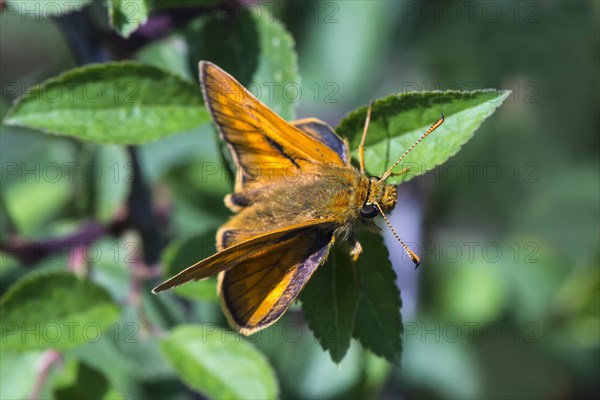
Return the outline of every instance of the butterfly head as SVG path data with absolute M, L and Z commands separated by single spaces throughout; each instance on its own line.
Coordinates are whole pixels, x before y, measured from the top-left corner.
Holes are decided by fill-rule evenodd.
M 395 206 L 397 201 L 397 197 L 396 186 L 387 184 L 384 181 L 377 177 L 371 177 L 369 180 L 369 187 L 367 197 L 365 202 L 361 208 L 360 213 L 363 218 L 373 218 L 381 213 L 381 211 L 386 214 L 391 212 Z

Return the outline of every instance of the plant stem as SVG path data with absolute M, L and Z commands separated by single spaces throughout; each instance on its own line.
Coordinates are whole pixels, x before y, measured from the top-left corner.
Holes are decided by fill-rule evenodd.
M 86 246 L 106 234 L 110 229 L 106 227 L 98 222 L 89 222 L 81 226 L 78 231 L 72 234 L 60 237 L 37 241 L 29 241 L 14 237 L 8 241 L 0 242 L 0 251 L 16 258 L 22 266 L 31 266 L 48 257 L 62 254 L 66 251 L 73 251 L 77 248 Z
M 41 357 L 38 375 L 36 378 L 34 387 L 28 399 L 35 400 L 40 399 L 44 386 L 50 374 L 51 368 L 57 363 L 61 361 L 61 357 L 60 353 L 56 350 L 47 350 Z

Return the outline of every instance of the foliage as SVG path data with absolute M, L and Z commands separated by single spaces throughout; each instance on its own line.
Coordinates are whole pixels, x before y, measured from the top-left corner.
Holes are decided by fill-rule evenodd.
M 491 115 L 510 94 L 510 91 L 483 90 L 467 92 L 448 91 L 444 92 L 415 92 L 389 96 L 373 102 L 368 135 L 365 144 L 365 158 L 369 161 L 366 165 L 369 174 L 380 177 L 394 161 L 400 155 L 414 143 L 439 117 L 442 112 L 446 120 L 435 133 L 409 153 L 398 169 L 411 168 L 401 179 L 392 177 L 389 182 L 399 182 L 408 180 L 425 173 L 444 162 L 458 151 L 473 135 L 485 118 Z M 347 115 L 338 126 L 337 131 L 350 139 L 351 148 L 355 149 L 359 147 L 368 107 L 362 107 Z
M 250 344 L 242 341 L 237 337 L 217 329 L 194 326 L 179 326 L 170 333 L 169 337 L 162 340 L 161 346 L 165 354 L 176 370 L 181 376 L 183 381 L 191 387 L 212 398 L 238 398 L 242 399 L 273 398 L 277 397 L 277 386 L 274 372 L 264 357 Z
M 107 63 L 74 69 L 57 78 L 53 78 L 32 89 L 11 108 L 5 117 L 5 124 L 36 129 L 48 133 L 72 136 L 97 143 L 139 144 L 158 139 L 167 135 L 192 129 L 208 121 L 209 117 L 196 86 L 171 73 L 152 66 L 130 62 Z
M 118 308 L 105 289 L 90 281 L 78 278 L 74 275 L 66 272 L 53 272 L 32 275 L 22 279 L 3 295 L 0 305 L 0 311 L 3 315 L 2 334 L 3 348 L 23 351 L 45 349 L 65 349 L 83 344 L 93 335 L 97 335 L 118 318 Z M 42 332 L 33 340 L 23 340 L 29 332 Z M 70 328 L 67 334 L 63 334 L 62 329 L 67 326 Z M 95 332 L 89 334 L 90 326 Z
M 381 390 L 406 397 L 494 397 L 511 394 L 496 376 L 496 366 L 510 382 L 521 382 L 519 368 L 539 371 L 550 383 L 534 376 L 526 386 L 514 385 L 520 397 L 575 397 L 595 391 L 583 371 L 598 371 L 597 355 L 597 219 L 597 184 L 590 133 L 579 144 L 582 173 L 570 173 L 571 163 L 560 164 L 566 172 L 538 184 L 534 193 L 521 183 L 538 177 L 522 163 L 546 151 L 559 161 L 566 141 L 559 108 L 539 103 L 540 111 L 523 108 L 524 86 L 503 84 L 518 71 L 512 49 L 499 61 L 483 40 L 456 66 L 454 46 L 438 47 L 444 32 L 453 32 L 456 46 L 481 40 L 470 29 L 488 32 L 487 26 L 412 28 L 420 37 L 413 43 L 389 39 L 414 35 L 399 19 L 411 16 L 394 3 L 374 5 L 367 12 L 351 2 L 302 3 L 302 21 L 265 6 L 215 1 L 105 0 L 75 2 L 68 8 L 41 5 L 34 13 L 45 21 L 33 31 L 52 53 L 44 68 L 29 75 L 7 69 L 23 83 L 33 83 L 26 92 L 5 83 L 12 106 L 3 98 L 0 154 L 2 158 L 0 304 L 2 317 L 1 398 L 193 398 L 192 390 L 210 398 L 309 398 L 376 397 Z M 349 141 L 355 165 L 369 101 L 375 98 L 365 149 L 367 173 L 378 177 L 443 114 L 446 122 L 411 152 L 395 170 L 411 167 L 402 177 L 391 177 L 389 183 L 409 182 L 399 192 L 424 189 L 428 213 L 423 223 L 428 243 L 443 244 L 434 250 L 421 246 L 425 269 L 410 273 L 421 278 L 422 298 L 402 290 L 404 271 L 397 269 L 401 245 L 386 247 L 380 232 L 357 231 L 364 252 L 355 264 L 347 248 L 337 242 L 326 263 L 318 269 L 300 296 L 302 307 L 293 306 L 277 324 L 250 337 L 242 337 L 230 330 L 219 306 L 215 279 L 191 283 L 159 296 L 150 295 L 152 285 L 213 252 L 215 231 L 229 216 L 222 197 L 231 190 L 233 177 L 226 153 L 212 127 L 199 89 L 197 65 L 200 59 L 211 60 L 228 71 L 286 120 L 320 114 L 330 123 L 343 115 L 335 130 Z M 444 162 L 495 161 L 500 154 L 520 164 L 514 169 L 519 185 L 443 181 L 429 184 L 427 178 L 443 171 Z M 402 86 L 393 65 L 411 64 L 402 58 L 409 46 L 421 57 L 417 62 L 430 76 L 504 82 L 467 88 Z M 505 250 L 499 262 L 480 252 L 456 262 L 446 259 L 446 243 L 473 243 L 474 237 Z M 25 1 L 7 0 L 8 31 L 29 28 Z M 453 343 L 440 327 L 475 327 Z M 485 335 L 490 324 L 507 332 L 493 349 Z M 484 124 L 485 136 L 468 142 L 503 102 L 502 116 Z M 496 25 L 504 39 L 519 46 L 510 27 Z M 576 112 L 596 112 L 597 95 Z M 464 71 L 458 67 L 478 65 L 475 56 L 485 58 L 485 68 Z M 574 130 L 586 132 L 589 126 L 570 117 Z M 575 218 L 560 217 L 564 207 L 574 211 Z M 429 65 L 433 55 L 442 62 L 440 68 Z M 410 309 L 417 300 L 421 309 L 415 317 Z M 545 343 L 530 342 L 544 334 Z M 534 132 L 548 133 L 533 140 Z M 575 175 L 578 189 L 571 190 Z

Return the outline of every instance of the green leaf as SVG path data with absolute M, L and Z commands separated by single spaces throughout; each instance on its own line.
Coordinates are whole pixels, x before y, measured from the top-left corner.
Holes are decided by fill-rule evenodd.
M 1 337 L 4 348 L 22 351 L 45 349 L 67 349 L 98 339 L 104 329 L 117 319 L 120 311 L 106 290 L 91 281 L 79 278 L 69 272 L 57 271 L 56 272 L 38 273 L 26 277 L 15 284 L 0 299 L 0 313 L 2 317 Z
M 468 92 L 451 91 L 441 92 L 415 92 L 389 96 L 378 100 L 373 103 L 370 123 L 365 145 L 365 162 L 368 172 L 374 176 L 381 176 L 443 113 L 445 117 L 444 124 L 412 150 L 400 165 L 394 170 L 399 172 L 402 168 L 411 167 L 410 171 L 401 177 L 391 177 L 388 183 L 397 183 L 408 180 L 424 173 L 445 161 L 457 152 L 473 135 L 482 122 L 498 108 L 509 95 L 511 91 L 481 90 Z M 342 119 L 336 131 L 350 140 L 350 145 L 355 157 L 366 119 L 367 106 L 363 106 L 352 112 Z
M 187 45 L 180 34 L 173 34 L 161 40 L 153 41 L 135 54 L 134 58 L 138 61 L 165 69 L 180 75 L 185 79 L 191 81 L 195 81 L 189 67 L 187 55 L 188 51 Z M 194 67 L 197 69 L 197 65 Z
M 125 234 L 119 238 L 106 236 L 94 242 L 94 254 L 93 263 L 94 281 L 109 291 L 113 299 L 117 302 L 123 304 L 128 304 L 133 276 L 133 269 L 129 266 L 138 261 L 141 253 L 141 245 L 135 237 Z M 122 309 L 122 316 L 126 310 Z
M 112 400 L 122 399 L 124 398 L 111 387 L 106 377 L 100 372 L 85 363 L 79 362 L 73 359 L 69 359 L 63 365 L 61 373 L 53 384 L 53 394 L 55 399 L 94 399 L 103 400 L 101 399 Z
M 359 295 L 357 279 L 355 275 L 355 266 L 352 265 L 347 248 L 336 246 L 330 258 L 323 266 L 319 267 L 301 294 L 302 305 L 305 319 L 324 350 L 328 350 L 334 362 L 339 363 L 344 357 L 350 345 Z
M 9 125 L 22 126 L 40 130 L 46 133 L 70 136 L 103 144 L 140 144 L 176 133 L 189 130 L 209 121 L 209 116 L 205 109 L 199 88 L 176 75 L 153 66 L 132 62 L 114 62 L 77 68 L 34 87 L 9 110 L 3 122 Z
M 161 347 L 167 357 L 183 381 L 190 387 L 210 398 L 248 399 L 269 399 L 278 397 L 278 390 L 275 374 L 263 355 L 250 344 L 242 339 L 236 334 L 224 331 L 214 326 L 196 326 L 184 325 L 178 327 L 162 340 Z
M 175 378 L 174 372 L 160 349 L 158 336 L 149 335 L 145 328 L 145 323 L 140 320 L 138 311 L 132 305 L 124 306 L 121 318 L 105 330 L 105 334 L 97 341 L 64 352 L 65 357 L 73 357 L 87 364 L 105 375 L 118 391 L 128 398 L 142 398 L 134 387 L 134 382 L 145 381 L 162 381 L 168 378 Z M 148 303 L 143 301 L 143 309 L 147 317 L 151 318 L 152 308 L 148 308 Z M 147 298 L 154 295 L 144 292 L 143 297 Z M 149 321 L 155 325 L 154 321 Z
M 253 76 L 254 84 L 261 88 L 260 93 L 253 92 L 258 95 L 259 99 L 284 119 L 293 120 L 296 115 L 295 111 L 302 95 L 300 77 L 298 71 L 298 63 L 292 36 L 279 21 L 264 16 L 257 21 L 259 38 L 260 54 L 258 67 Z M 274 88 L 273 93 L 270 93 L 270 87 Z
M 195 73 L 198 78 L 198 64 L 200 60 L 212 61 L 231 74 L 244 85 L 250 83 L 253 75 L 257 68 L 260 55 L 258 29 L 255 20 L 248 12 L 247 7 L 242 7 L 235 16 L 235 23 L 224 12 L 220 12 L 202 16 L 192 21 L 186 26 L 184 33 L 189 49 L 189 59 L 190 67 Z
M 321 346 L 304 324 L 300 324 L 294 312 L 288 311 L 277 323 L 251 336 L 250 340 L 266 355 L 276 371 L 284 371 L 278 375 L 283 393 L 281 398 L 300 399 L 334 399 L 357 398 L 356 396 L 344 396 L 361 378 L 362 362 L 363 354 L 368 352 L 358 345 L 351 346 L 343 360 L 339 363 L 335 363 L 327 352 L 323 351 Z
M 192 235 L 184 239 L 178 240 L 170 244 L 163 253 L 162 264 L 166 266 L 166 273 L 167 277 L 173 276 L 186 268 L 216 252 L 215 239 L 215 234 L 214 229 L 210 231 Z M 217 283 L 215 278 L 211 278 L 201 281 L 192 281 L 173 289 L 173 292 L 182 297 L 198 300 L 212 301 L 217 302 L 218 298 L 216 289 Z
M 133 177 L 133 166 L 129 161 L 128 155 L 123 147 L 115 145 L 106 145 L 99 148 L 96 158 L 99 173 L 98 178 L 95 182 L 96 217 L 103 222 L 108 222 L 112 221 L 121 207 L 123 207 L 129 193 Z
M 363 247 L 364 251 L 356 265 L 359 277 L 360 287 L 360 293 L 358 307 L 356 313 L 353 337 L 359 340 L 363 346 L 378 355 L 384 357 L 390 361 L 399 364 L 402 347 L 401 336 L 403 330 L 400 311 L 401 305 L 400 292 L 396 285 L 396 276 L 389 258 L 389 254 L 381 236 L 377 233 L 365 232 L 358 232 L 357 236 Z
M 48 0 L 41 0 L 34 2 L 30 0 L 8 0 L 6 3 L 6 12 L 13 12 L 13 10 L 24 15 L 36 15 L 46 18 L 58 16 L 82 9 L 85 6 L 93 0 L 70 0 L 66 1 Z
M 40 364 L 44 361 L 44 352 L 21 352 L 7 351 L 4 347 L 4 342 L 0 350 L 0 399 L 23 399 L 28 398 L 35 386 L 35 380 L 31 378 L 38 373 Z
M 190 23 L 186 30 L 186 36 L 190 51 L 190 63 L 192 70 L 197 71 L 198 60 L 209 60 L 218 65 L 233 76 L 270 108 L 287 120 L 295 118 L 295 109 L 299 102 L 301 95 L 297 56 L 295 51 L 293 38 L 281 23 L 266 15 L 253 15 L 245 6 L 235 16 L 235 24 L 223 13 L 215 13 L 208 18 L 204 16 Z M 218 41 L 214 40 L 218 36 Z
M 146 23 L 150 11 L 146 0 L 108 0 L 109 15 L 111 26 L 122 36 L 126 38 L 138 28 L 142 24 Z
M 75 189 L 80 181 L 79 169 L 71 168 L 78 162 L 76 145 L 68 140 L 38 134 L 38 133 L 21 129 L 2 126 L 0 137 L 0 159 L 3 163 L 2 182 L 2 201 L 7 213 L 18 232 L 22 235 L 30 237 L 43 237 L 45 229 L 51 221 L 67 207 L 72 206 Z

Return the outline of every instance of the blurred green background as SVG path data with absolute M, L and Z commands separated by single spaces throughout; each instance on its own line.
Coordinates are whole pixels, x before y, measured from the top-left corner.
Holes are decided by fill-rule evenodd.
M 297 117 L 315 116 L 335 126 L 348 111 L 387 94 L 417 90 L 497 88 L 514 92 L 465 147 L 444 166 L 401 186 L 393 221 L 404 240 L 413 244 L 423 258 L 422 268 L 414 272 L 394 239 L 386 237 L 402 290 L 405 328 L 401 369 L 364 352 L 356 343 L 338 368 L 305 328 L 300 339 L 283 340 L 277 325 L 255 342 L 276 369 L 282 397 L 289 398 L 598 398 L 600 366 L 599 174 L 600 7 L 597 1 L 474 1 L 324 1 L 308 2 L 258 3 L 263 12 L 272 11 L 294 36 L 302 85 Z M 89 203 L 115 200 L 94 198 L 102 186 L 90 189 L 85 179 L 51 181 L 30 175 L 9 174 L 8 165 L 41 165 L 73 163 L 87 163 L 102 157 L 92 145 L 2 125 L 0 148 L 2 166 L 2 236 L 17 232 L 22 238 L 39 239 L 70 232 L 92 217 Z M 210 233 L 228 214 L 221 201 L 230 186 L 226 176 L 206 178 L 205 161 L 216 161 L 217 143 L 208 126 L 141 146 L 140 161 L 156 202 L 169 217 L 170 252 Z M 25 88 L 78 65 L 54 20 L 23 20 L 21 15 L 3 12 L 1 30 L 2 113 Z M 87 352 L 80 349 L 72 352 L 105 374 L 118 391 L 130 397 L 195 398 L 177 382 L 155 345 L 143 340 L 128 345 L 103 342 Z M 198 296 L 209 300 L 182 304 L 180 299 L 143 297 L 150 318 L 166 325 L 192 320 L 211 321 L 221 319 L 212 290 Z M 98 245 L 111 250 L 95 264 L 96 280 L 108 286 L 118 299 L 125 299 L 131 273 L 123 263 L 112 262 L 116 240 L 108 239 Z M 2 384 L 36 368 L 40 353 L 2 356 Z M 2 290 L 34 268 L 23 268 L 15 258 L 2 255 Z M 176 53 L 160 55 L 164 48 L 142 48 L 133 55 L 139 59 L 177 61 Z M 178 32 L 160 40 L 185 53 L 185 36 Z M 12 383 L 3 396 L 27 395 L 33 388 Z M 64 258 L 39 263 L 34 269 L 64 268 Z M 108 167 L 120 158 L 119 150 L 106 149 Z M 183 63 L 179 67 L 191 76 L 197 74 Z M 134 321 L 136 316 L 129 312 L 120 321 Z M 285 318 L 302 318 L 294 312 Z

